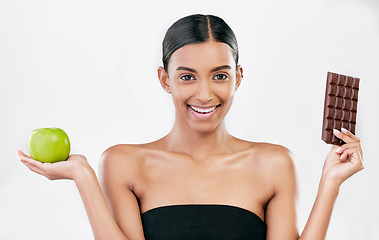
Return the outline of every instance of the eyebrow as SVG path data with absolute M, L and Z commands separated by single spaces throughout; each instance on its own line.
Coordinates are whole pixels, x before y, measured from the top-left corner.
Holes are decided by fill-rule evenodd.
M 230 70 L 231 68 L 231 66 L 227 65 L 221 65 L 223 66 L 219 66 L 212 69 L 211 72 L 219 71 L 222 70 L 226 69 Z M 189 71 L 194 73 L 198 73 L 197 72 L 195 69 L 187 67 L 181 66 L 180 66 L 176 68 L 176 71 L 182 70 Z

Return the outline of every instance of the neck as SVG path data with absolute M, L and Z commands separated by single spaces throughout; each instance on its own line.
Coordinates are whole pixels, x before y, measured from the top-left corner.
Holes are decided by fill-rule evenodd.
M 229 144 L 228 144 L 233 137 L 227 132 L 224 121 L 218 125 L 218 126 L 215 130 L 208 132 L 200 132 L 186 126 L 182 126 L 176 121 L 170 133 L 166 136 L 164 141 L 168 151 L 183 153 L 187 154 L 192 157 L 196 159 L 204 159 L 211 154 L 224 153 L 228 152 Z

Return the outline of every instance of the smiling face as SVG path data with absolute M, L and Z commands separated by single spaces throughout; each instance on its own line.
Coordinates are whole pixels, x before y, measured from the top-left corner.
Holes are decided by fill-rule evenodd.
M 223 121 L 232 104 L 234 94 L 240 83 L 242 75 L 242 68 L 236 65 L 231 48 L 227 44 L 213 41 L 206 42 L 186 45 L 177 50 L 172 55 L 168 67 L 168 73 L 162 68 L 158 69 L 159 78 L 164 89 L 172 94 L 173 100 L 176 110 L 176 121 L 183 123 L 195 130 L 202 132 L 214 131 Z

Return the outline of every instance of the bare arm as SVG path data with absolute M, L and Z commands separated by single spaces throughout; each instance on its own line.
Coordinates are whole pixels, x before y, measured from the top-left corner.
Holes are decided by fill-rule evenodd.
M 306 225 L 300 237 L 296 229 L 296 213 L 295 209 L 296 189 L 296 184 L 293 164 L 290 155 L 284 151 L 278 151 L 278 154 L 274 155 L 277 159 L 273 161 L 275 166 L 271 168 L 270 175 L 272 179 L 275 191 L 274 195 L 267 205 L 265 215 L 267 227 L 267 240 L 283 239 L 320 240 L 325 239 L 334 204 L 339 192 L 339 188 L 344 181 L 357 172 L 363 169 L 362 152 L 360 144 L 360 140 L 348 131 L 343 130 L 343 132 L 335 132 L 336 136 L 340 138 L 347 143 L 339 148 L 334 145 L 326 159 L 316 199 Z
M 333 207 L 339 191 L 339 187 L 334 184 L 329 182 L 328 179 L 322 178 L 320 182 L 317 196 L 310 215 L 308 219 L 307 223 L 299 239 L 311 240 L 312 239 L 325 239 L 328 227 L 332 213 Z
M 79 172 L 77 176 L 74 180 L 80 194 L 88 216 L 92 229 L 95 238 L 100 240 L 105 239 L 129 239 L 123 233 L 120 229 L 110 212 L 98 182 L 95 174 L 92 168 L 88 167 L 83 167 L 79 170 L 76 170 Z
M 116 221 L 122 231 L 129 239 L 138 240 L 144 240 L 144 236 L 139 206 L 138 201 L 133 191 L 133 187 L 137 185 L 136 180 L 138 177 L 139 169 L 138 165 L 139 159 L 137 151 L 132 146 L 126 145 L 116 145 L 105 151 L 101 158 L 99 166 L 99 178 L 101 187 L 113 217 Z
M 290 152 L 284 148 L 277 148 L 269 153 L 271 154 L 266 158 L 270 158 L 269 175 L 271 179 L 274 191 L 274 194 L 266 206 L 265 215 L 265 220 L 267 227 L 267 240 L 274 240 L 278 239 L 289 240 L 297 239 L 299 235 L 296 224 L 296 201 L 297 190 L 295 174 L 295 170 Z
M 323 168 L 323 174 L 320 181 L 318 193 L 308 221 L 299 239 L 306 240 L 317 240 L 325 239 L 334 204 L 339 192 L 339 189 L 342 183 L 351 176 L 364 168 L 361 145 L 360 144 L 360 139 L 358 138 L 348 131 L 343 129 L 342 132 L 335 131 L 335 135 L 346 143 L 339 148 L 338 146 L 334 146 L 328 155 Z
M 95 239 L 130 239 L 123 233 L 114 219 L 107 205 L 100 187 L 95 173 L 87 162 L 85 157 L 81 155 L 71 155 L 67 161 L 50 164 L 51 163 L 42 163 L 33 159 L 22 152 L 18 150 L 17 155 L 26 166 L 31 170 L 46 177 L 51 180 L 60 179 L 73 179 L 78 189 L 84 204 L 92 229 Z

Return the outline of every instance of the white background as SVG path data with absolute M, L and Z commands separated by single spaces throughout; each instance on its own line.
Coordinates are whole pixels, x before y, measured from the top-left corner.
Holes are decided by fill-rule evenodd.
M 82 203 L 74 183 L 67 180 L 51 181 L 29 171 L 15 156 L 15 149 L 27 150 L 27 137 L 33 129 L 44 127 L 61 127 L 68 133 L 72 144 L 72 153 L 83 153 L 97 172 L 98 158 L 106 148 L 118 143 L 143 143 L 157 139 L 167 134 L 173 123 L 174 109 L 169 95 L 162 90 L 157 79 L 157 67 L 161 65 L 161 42 L 168 27 L 179 18 L 194 13 L 208 13 L 221 16 L 234 29 L 240 44 L 240 63 L 244 68 L 244 78 L 227 119 L 228 130 L 235 136 L 252 141 L 266 141 L 287 146 L 294 154 L 299 187 L 298 222 L 300 231 L 304 227 L 315 197 L 324 159 L 331 147 L 320 140 L 326 75 L 328 70 L 361 78 L 356 132 L 363 144 L 366 168 L 343 184 L 332 216 L 327 239 L 379 239 L 379 178 L 378 139 L 379 95 L 379 3 L 374 0 L 339 0 L 317 1 L 287 0 L 245 1 L 195 0 L 182 2 L 175 0 L 151 1 L 86 1 L 0 0 L 0 225 L 0 239 L 93 239 L 92 232 Z

